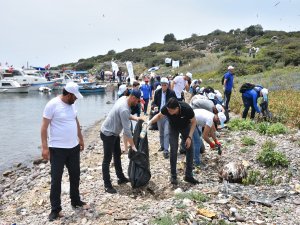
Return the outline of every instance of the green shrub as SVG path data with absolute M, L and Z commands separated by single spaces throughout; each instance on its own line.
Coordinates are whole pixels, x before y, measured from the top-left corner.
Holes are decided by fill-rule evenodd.
M 248 150 L 248 148 L 241 148 L 240 151 L 242 153 L 246 153 Z
M 226 125 L 230 128 L 228 129 L 235 130 L 253 130 L 255 128 L 255 124 L 252 120 L 246 119 L 233 119 Z
M 192 191 L 190 192 L 184 192 L 176 194 L 176 198 L 178 199 L 182 199 L 186 198 L 194 201 L 201 202 L 205 202 L 209 200 L 209 197 L 204 194 L 201 193 L 196 191 Z
M 163 216 L 156 218 L 152 221 L 151 222 L 152 224 L 163 225 L 172 225 L 176 223 L 176 221 L 172 221 L 174 220 L 170 217 L 172 216 L 167 215 L 165 216 Z
M 261 174 L 260 171 L 256 170 L 250 170 L 247 175 L 247 177 L 242 180 L 242 183 L 245 185 L 252 185 L 250 184 L 254 185 L 259 183 L 261 178 L 260 179 Z
M 256 126 L 256 130 L 261 134 L 266 134 L 267 132 L 267 131 L 269 124 L 268 122 L 260 122 L 262 123 L 258 123 Z
M 278 152 L 279 151 L 274 151 L 274 149 L 276 145 L 274 142 L 270 141 L 267 141 L 263 144 L 262 149 L 259 153 L 257 158 L 259 162 L 263 163 L 265 166 L 269 167 L 282 166 L 286 167 L 289 163 L 287 158 L 284 153 Z
M 242 144 L 246 146 L 252 146 L 256 144 L 255 140 L 253 138 L 244 136 L 241 140 L 242 140 Z
M 279 122 L 272 124 L 267 128 L 266 134 L 271 135 L 283 134 L 287 133 L 287 128 L 281 123 L 277 123 Z

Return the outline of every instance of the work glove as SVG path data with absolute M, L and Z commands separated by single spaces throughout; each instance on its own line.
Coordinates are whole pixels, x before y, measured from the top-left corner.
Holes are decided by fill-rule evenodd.
M 213 149 L 215 148 L 215 145 L 212 141 L 210 144 L 210 148 Z

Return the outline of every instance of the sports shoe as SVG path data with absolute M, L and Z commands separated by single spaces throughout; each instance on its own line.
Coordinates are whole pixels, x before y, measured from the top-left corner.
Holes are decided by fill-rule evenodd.
M 175 177 L 171 177 L 170 182 L 172 183 L 170 184 L 177 185 L 178 185 L 178 182 L 176 178 Z
M 117 183 L 120 185 L 120 184 L 124 184 L 129 182 L 131 181 L 127 178 L 125 177 L 121 179 L 118 179 Z
M 184 181 L 188 182 L 192 184 L 199 184 L 200 182 L 193 177 L 186 177 L 185 175 L 184 180 Z
M 51 211 L 51 212 L 48 217 L 49 221 L 53 221 L 59 218 L 60 217 L 61 217 L 59 212 L 55 211 Z
M 163 155 L 165 159 L 168 159 L 169 157 L 169 153 L 168 152 L 164 152 Z
M 165 148 L 161 147 L 157 150 L 159 151 L 163 151 L 164 149 Z
M 109 187 L 105 187 L 105 192 L 112 194 L 113 194 L 117 193 L 116 189 L 111 186 Z

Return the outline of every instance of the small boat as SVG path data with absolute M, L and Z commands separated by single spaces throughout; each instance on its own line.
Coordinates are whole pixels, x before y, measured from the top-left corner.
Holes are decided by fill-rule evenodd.
M 48 93 L 52 91 L 52 89 L 48 87 L 42 86 L 43 87 L 39 87 L 38 91 L 39 89 L 39 91 L 44 93 Z
M 28 93 L 29 91 L 30 86 L 29 85 L 25 86 L 21 86 L 17 81 L 8 79 L 3 79 L 1 80 L 0 81 L 0 93 Z
M 105 92 L 106 86 L 107 85 L 97 85 L 93 86 L 79 86 L 79 92 L 82 93 L 98 93 Z

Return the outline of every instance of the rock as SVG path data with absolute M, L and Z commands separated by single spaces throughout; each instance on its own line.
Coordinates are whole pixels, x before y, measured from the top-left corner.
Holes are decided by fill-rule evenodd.
M 11 170 L 8 170 L 4 171 L 2 175 L 5 177 L 6 177 L 12 174 L 14 172 Z
M 20 163 L 14 163 L 14 167 L 18 167 L 17 168 L 21 166 L 23 164 L 19 162 Z
M 260 225 L 264 225 L 267 224 L 263 221 L 258 219 L 253 222 L 256 224 Z
M 183 192 L 184 191 L 180 188 L 178 188 L 174 190 L 174 194 L 179 194 Z
M 35 159 L 33 162 L 34 165 L 38 165 L 42 163 L 47 163 L 47 160 L 45 160 L 42 158 L 37 158 L 39 159 Z

